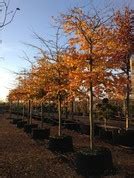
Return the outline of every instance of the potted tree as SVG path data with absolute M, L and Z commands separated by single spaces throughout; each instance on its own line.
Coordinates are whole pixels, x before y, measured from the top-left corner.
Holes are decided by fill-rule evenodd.
M 72 86 L 77 88 L 77 90 L 83 88 L 86 94 L 89 99 L 89 123 L 90 127 L 89 140 L 89 147 L 81 150 L 76 153 L 76 166 L 78 173 L 79 173 L 87 177 L 91 175 L 95 175 L 95 174 L 99 175 L 104 173 L 104 172 L 113 168 L 113 165 L 111 151 L 107 148 L 99 147 L 95 147 L 93 142 L 94 134 L 93 110 L 93 96 L 95 96 L 94 90 L 96 86 L 103 85 L 103 81 L 107 80 L 110 83 L 112 83 L 112 79 L 110 82 L 110 75 L 112 78 L 112 73 L 107 69 L 112 67 L 111 62 L 109 57 L 106 57 L 111 53 L 110 49 L 108 52 L 109 47 L 109 43 L 107 41 L 107 37 L 112 36 L 112 32 L 110 28 L 106 27 L 97 14 L 90 16 L 84 13 L 84 11 L 78 8 L 70 9 L 70 12 L 62 15 L 62 20 L 61 20 L 64 29 L 67 34 L 71 34 L 69 41 L 70 41 L 70 45 L 74 47 L 77 46 L 78 50 L 76 49 L 78 56 L 75 64 L 73 60 L 69 61 L 69 64 L 76 66 L 74 71 L 70 74 L 72 83 Z M 109 39 L 114 42 L 112 37 Z
M 44 89 L 42 88 L 40 88 L 38 89 L 37 98 L 40 105 L 41 110 L 40 114 L 41 113 L 40 117 L 41 115 L 41 126 L 37 128 L 34 128 L 32 131 L 32 138 L 35 139 L 43 140 L 44 139 L 49 139 L 50 133 L 50 128 L 45 126 L 44 128 L 44 114 L 43 109 L 44 109 L 43 105 L 44 106 L 43 102 L 45 98 L 46 93 Z
M 34 82 L 34 80 L 35 72 L 33 66 L 30 72 L 29 70 L 29 72 L 26 76 L 22 81 L 22 87 L 24 90 L 26 94 L 25 96 L 28 104 L 28 110 L 27 114 L 28 118 L 27 120 L 27 124 L 24 125 L 24 130 L 26 133 L 30 133 L 30 134 L 32 133 L 32 129 L 35 128 L 39 127 L 38 126 L 38 124 L 32 123 L 32 112 L 33 108 L 32 103 L 33 105 L 33 100 L 36 96 L 34 92 L 34 88 L 33 88 L 35 80 Z
M 58 135 L 54 136 L 50 136 L 48 146 L 50 150 L 65 152 L 70 151 L 73 149 L 72 138 L 71 136 L 67 136 L 62 134 L 61 131 L 62 121 L 61 116 L 61 109 L 64 102 L 62 101 L 66 98 L 65 96 L 67 92 L 68 94 L 68 67 L 67 69 L 65 62 L 64 64 L 64 59 L 67 58 L 66 52 L 68 48 L 67 49 L 67 45 L 62 45 L 62 42 L 58 39 L 62 39 L 60 37 L 60 29 L 61 30 L 60 25 L 57 30 L 56 37 L 56 41 L 52 40 L 46 40 L 35 33 L 37 39 L 38 38 L 41 43 L 45 46 L 45 50 L 39 48 L 33 45 L 30 45 L 40 50 L 43 55 L 45 62 L 46 60 L 47 65 L 47 69 L 44 70 L 45 74 L 46 74 L 44 79 L 46 84 L 45 88 L 47 88 L 47 93 L 46 97 L 49 98 L 50 103 L 54 103 L 57 105 L 58 111 Z
M 54 64 L 51 65 L 51 70 L 52 70 L 51 74 L 52 74 L 49 81 L 51 82 L 49 85 L 49 93 L 48 91 L 49 98 L 55 99 L 56 103 L 57 103 L 58 117 L 58 135 L 54 136 L 50 136 L 49 140 L 49 144 L 48 146 L 50 150 L 62 152 L 68 152 L 73 151 L 73 145 L 72 138 L 71 136 L 62 134 L 62 107 L 67 96 L 67 89 L 68 81 L 67 76 L 68 78 L 67 69 L 63 60 L 63 54 L 58 54 L 58 56 L 59 60 Z
M 12 112 L 17 116 L 13 117 L 13 120 L 10 122 L 13 124 L 18 124 L 16 123 L 23 120 L 20 118 L 19 119 L 20 115 L 20 102 L 21 96 L 20 87 L 18 87 L 10 91 L 9 96 L 9 98 L 13 98 L 12 99 L 15 103 L 15 111 Z

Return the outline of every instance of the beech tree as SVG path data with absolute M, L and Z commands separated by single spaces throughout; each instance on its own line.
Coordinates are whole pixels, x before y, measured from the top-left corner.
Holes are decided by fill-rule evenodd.
M 38 35 L 39 34 L 34 33 L 37 39 L 40 41 L 44 48 L 40 48 L 35 45 L 29 45 L 35 48 L 41 52 L 42 56 L 39 61 L 38 63 L 39 67 L 37 67 L 39 79 L 40 81 L 38 86 L 42 86 L 41 87 L 46 94 L 45 99 L 51 101 L 57 105 L 58 110 L 59 126 L 58 135 L 61 136 L 61 108 L 68 94 L 68 81 L 69 83 L 68 77 L 68 73 L 69 69 L 66 64 L 65 61 L 67 57 L 67 56 L 70 52 L 68 50 L 68 45 L 60 40 L 62 36 L 60 32 L 60 26 L 58 26 L 57 29 L 56 33 L 55 38 L 54 40 L 47 40 Z
M 116 41 L 119 46 L 121 50 L 121 53 L 118 53 L 118 57 L 122 62 L 120 66 L 121 74 L 122 75 L 125 77 L 126 82 L 120 82 L 120 85 L 124 91 L 125 109 L 126 125 L 126 129 L 128 129 L 129 125 L 130 111 L 129 113 L 130 107 L 130 95 L 131 89 L 130 72 L 130 58 L 132 50 L 132 42 L 133 36 L 132 32 L 131 15 L 131 10 L 128 8 L 126 8 L 122 11 L 124 12 L 118 11 L 116 12 L 114 18 L 115 27 L 116 31 Z M 121 85 L 124 84 L 124 86 Z M 118 90 L 119 92 L 119 89 Z
M 121 58 L 118 58 L 118 53 L 121 55 L 122 49 L 116 41 L 116 34 L 115 36 L 116 29 L 112 28 L 112 19 L 114 18 L 110 18 L 103 20 L 96 12 L 95 15 L 90 15 L 82 10 L 83 9 L 75 8 L 70 11 L 70 12 L 66 14 L 62 14 L 62 18 L 61 22 L 63 25 L 64 31 L 69 35 L 69 39 L 70 45 L 76 48 L 80 56 L 77 61 L 77 66 L 76 70 L 72 74 L 73 78 L 72 83 L 76 83 L 75 86 L 79 88 L 83 86 L 89 99 L 89 111 L 90 133 L 90 149 L 93 150 L 93 96 L 95 96 L 95 91 L 97 87 L 101 91 L 102 87 L 106 92 L 110 88 L 114 86 L 119 79 L 119 75 L 114 75 L 113 71 L 119 70 L 122 61 Z M 69 62 L 72 63 L 72 61 Z

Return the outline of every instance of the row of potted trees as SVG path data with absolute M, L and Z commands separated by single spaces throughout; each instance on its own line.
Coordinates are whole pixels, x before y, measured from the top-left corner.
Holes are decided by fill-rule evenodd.
M 75 151 L 74 150 L 72 137 L 68 135 L 63 135 L 63 133 L 60 137 L 59 135 L 55 136 L 50 136 L 50 127 L 43 127 L 43 122 L 45 122 L 45 121 L 44 117 L 41 121 L 41 126 L 39 129 L 38 124 L 30 123 L 28 121 L 29 119 L 26 120 L 25 115 L 23 115 L 25 113 L 23 109 L 23 114 L 21 112 L 19 118 L 18 115 L 13 117 L 9 116 L 13 119 L 12 123 L 16 124 L 18 128 L 23 128 L 25 132 L 31 134 L 32 138 L 35 139 L 47 139 L 49 140 L 48 144 L 48 148 L 53 151 L 64 153 L 69 152 Z M 111 152 L 109 149 L 100 147 L 95 149 L 97 151 L 92 151 L 88 149 L 89 148 L 79 151 L 77 151 L 75 160 L 76 166 L 78 173 L 79 173 L 86 176 L 91 175 L 100 175 L 112 170 L 113 169 L 113 165 Z M 43 113 L 41 113 L 41 118 L 43 117 Z

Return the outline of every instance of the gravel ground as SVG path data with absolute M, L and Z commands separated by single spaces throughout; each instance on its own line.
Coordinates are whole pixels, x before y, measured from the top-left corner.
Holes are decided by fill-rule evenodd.
M 53 153 L 47 149 L 47 141 L 34 141 L 28 134 L 24 133 L 23 129 L 19 129 L 14 125 L 10 124 L 10 120 L 6 119 L 7 115 L 0 115 L 0 178 L 21 178 L 25 177 L 26 178 L 83 178 L 75 172 L 74 157 L 75 151 L 79 150 L 79 149 L 87 146 L 90 138 L 86 135 L 80 135 L 79 133 L 65 129 L 63 129 L 63 133 L 68 134 L 72 136 L 75 149 L 74 153 L 63 154 Z M 116 174 L 114 175 L 104 176 L 107 178 L 134 178 L 134 151 L 123 148 L 106 143 L 95 138 L 95 144 L 97 145 L 109 147 L 112 152 L 113 159 L 114 165 L 116 169 Z M 51 126 L 51 135 L 57 135 L 57 126 Z

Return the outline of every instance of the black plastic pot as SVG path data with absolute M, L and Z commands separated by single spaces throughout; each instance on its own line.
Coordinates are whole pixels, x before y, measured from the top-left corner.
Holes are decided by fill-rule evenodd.
M 11 122 L 12 124 L 16 124 L 21 121 L 22 121 L 22 119 L 16 118 L 17 119 L 13 119 Z
M 116 144 L 122 145 L 127 147 L 131 147 L 134 148 L 134 129 L 128 129 L 130 130 L 125 130 L 115 135 L 114 134 Z
M 41 119 L 41 117 L 37 115 L 33 115 L 32 117 L 36 120 L 40 121 Z
M 43 121 L 45 123 L 49 123 L 49 118 L 44 118 Z
M 83 134 L 89 135 L 90 131 L 90 126 L 86 124 L 80 124 L 80 133 Z
M 107 172 L 109 171 L 109 172 L 113 169 L 113 165 L 111 152 L 110 150 L 106 148 L 100 147 L 101 148 L 97 148 L 92 151 L 88 149 L 86 150 L 82 150 L 76 153 L 76 168 L 78 173 L 86 177 L 90 176 L 91 175 L 102 175 Z
M 68 130 L 73 130 L 77 132 L 81 131 L 80 130 L 80 125 L 77 123 L 73 122 L 69 121 L 71 122 L 68 122 L 64 124 L 65 128 L 70 129 Z
M 51 125 L 51 126 L 55 126 L 58 125 L 58 119 L 54 118 L 51 118 L 49 119 L 45 122 Z
M 96 124 L 94 124 L 94 136 L 99 136 L 100 132 L 100 127 Z
M 17 124 L 17 128 L 23 128 L 25 124 L 26 126 L 27 122 L 28 121 L 18 121 Z
M 65 135 L 61 136 L 53 136 L 52 138 L 52 135 L 49 139 L 49 141 L 48 146 L 50 150 L 60 152 L 69 152 L 73 151 L 73 144 L 72 137 L 70 136 Z
M 11 120 L 15 119 L 11 116 L 12 117 L 8 117 L 5 119 L 9 120 Z
M 32 129 L 39 127 L 38 126 L 38 124 L 25 124 L 24 127 L 24 132 L 28 133 L 32 133 Z
M 57 126 L 58 124 L 58 119 L 54 118 L 53 117 L 51 125 L 53 126 Z
M 112 143 L 113 141 L 113 136 L 112 131 L 105 130 L 103 127 L 102 129 L 100 129 L 99 135 L 101 139 L 102 139 L 108 142 Z
M 39 139 L 40 140 L 45 139 L 49 139 L 50 133 L 50 128 L 36 128 L 32 129 L 32 138 L 35 139 Z
M 118 145 L 119 141 L 118 143 L 119 137 L 119 136 L 122 132 L 122 130 L 120 129 L 116 129 L 112 130 L 112 131 L 111 135 L 112 134 L 110 143 L 116 145 Z

